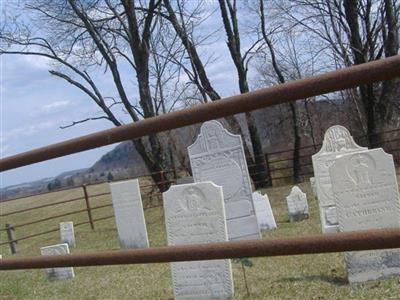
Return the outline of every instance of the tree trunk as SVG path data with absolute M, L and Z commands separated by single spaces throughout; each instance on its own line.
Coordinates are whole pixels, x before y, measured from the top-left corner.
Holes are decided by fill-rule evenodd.
M 300 182 L 300 150 L 299 152 L 300 144 L 300 138 L 298 126 L 297 121 L 297 116 L 296 103 L 290 101 L 289 106 L 291 111 L 292 119 L 292 127 L 294 139 L 293 160 L 293 179 L 294 183 L 296 183 Z

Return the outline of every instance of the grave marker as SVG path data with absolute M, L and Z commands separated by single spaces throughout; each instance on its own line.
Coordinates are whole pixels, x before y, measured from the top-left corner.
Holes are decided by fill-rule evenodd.
M 72 221 L 70 222 L 62 222 L 59 224 L 60 232 L 60 237 L 61 243 L 66 243 L 70 246 L 68 247 L 74 247 L 76 246 L 75 239 L 73 222 Z
M 228 240 L 227 233 L 222 188 L 210 182 L 197 183 L 171 186 L 169 190 L 163 193 L 166 226 L 168 241 L 168 245 L 198 244 L 199 243 L 222 242 Z M 174 299 L 229 299 L 233 294 L 233 281 L 230 260 L 226 259 L 222 260 L 201 261 L 185 262 L 175 262 L 171 263 L 172 278 L 173 282 Z
M 325 132 L 323 144 L 319 152 L 312 156 L 312 160 L 316 184 L 318 202 L 319 204 L 322 232 L 325 233 L 338 232 L 338 225 L 335 201 L 333 195 L 330 176 L 329 175 L 329 168 L 335 161 L 337 156 L 348 153 L 356 153 L 368 149 L 366 148 L 358 146 L 354 141 L 349 131 L 344 126 L 336 125 L 331 127 Z
M 110 184 L 113 206 L 120 244 L 121 248 L 145 248 L 149 247 L 146 225 L 144 217 L 140 188 L 138 179 L 112 183 Z
M 269 230 L 276 229 L 277 227 L 275 220 L 267 194 L 263 195 L 255 191 L 252 195 L 254 205 L 259 227 L 262 230 Z
M 211 181 L 223 188 L 228 234 L 229 240 L 260 239 L 261 237 L 255 212 L 252 199 L 252 192 L 248 170 L 240 135 L 235 135 L 230 133 L 217 121 L 214 120 L 203 123 L 201 127 L 200 132 L 196 140 L 188 149 L 193 176 L 195 182 Z
M 73 278 L 75 277 L 74 270 L 72 267 L 64 267 L 60 268 L 48 268 L 44 269 L 46 276 L 50 279 L 60 279 L 58 280 L 65 279 Z M 62 243 L 64 244 L 58 244 L 44 247 L 40 247 L 41 255 L 62 255 L 69 254 L 69 248 L 67 243 Z
M 340 231 L 345 232 L 349 231 L 400 227 L 400 202 L 393 157 L 379 148 L 355 154 L 348 154 L 337 158 L 335 163 L 330 167 L 330 171 L 333 193 L 335 197 Z M 400 275 L 400 249 L 391 249 L 389 250 L 381 250 L 350 252 L 345 253 L 349 282 L 360 282 L 378 279 L 396 275 Z
M 286 198 L 287 201 L 289 218 L 290 222 L 294 222 L 303 220 L 309 218 L 309 213 L 307 199 L 306 194 L 303 192 L 301 190 L 298 186 L 293 186 L 290 193 Z

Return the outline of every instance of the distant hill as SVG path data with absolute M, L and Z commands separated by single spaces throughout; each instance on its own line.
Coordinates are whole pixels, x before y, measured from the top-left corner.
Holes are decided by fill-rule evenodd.
M 64 172 L 53 178 L 47 178 L 32 182 L 12 186 L 1 189 L 1 199 L 14 198 L 67 187 L 79 186 L 85 183 L 94 183 L 108 181 L 130 177 L 136 177 L 148 173 L 147 169 L 142 159 L 138 154 L 131 141 L 127 141 L 119 144 L 112 150 L 101 157 L 92 167 Z M 273 152 L 293 149 L 292 132 L 290 114 L 287 106 L 283 105 L 255 111 L 254 115 L 263 144 L 264 152 Z M 338 101 L 326 101 L 325 100 L 310 103 L 309 112 L 312 116 L 312 121 L 314 125 L 314 135 L 316 143 L 321 143 L 324 132 L 329 126 L 337 124 L 347 126 L 354 136 L 362 134 L 354 129 L 359 127 L 355 123 L 354 118 L 350 119 L 342 102 Z M 179 166 L 189 167 L 186 148 L 196 139 L 201 123 L 170 131 L 176 145 L 174 156 L 175 163 Z M 302 139 L 301 146 L 312 145 L 312 140 L 308 130 L 306 113 L 304 105 L 299 102 L 297 106 Z M 246 129 L 244 115 L 240 114 L 238 118 L 242 127 Z M 168 139 L 164 135 L 163 142 L 166 146 Z M 245 130 L 245 139 L 249 144 L 249 138 Z M 278 114 L 282 119 L 277 118 Z

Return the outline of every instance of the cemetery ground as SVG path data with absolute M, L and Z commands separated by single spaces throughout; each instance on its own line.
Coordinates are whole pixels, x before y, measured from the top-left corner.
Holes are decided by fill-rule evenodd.
M 400 278 L 351 285 L 347 283 L 346 269 L 342 253 L 302 255 L 279 257 L 250 258 L 254 266 L 245 268 L 246 282 L 244 278 L 242 264 L 232 263 L 235 289 L 234 299 L 400 299 Z M 75 268 L 76 278 L 67 280 L 51 281 L 46 279 L 43 270 L 0 271 L 0 299 L 172 299 L 173 295 L 169 263 L 149 264 Z M 310 219 L 295 223 L 289 223 L 285 196 L 289 194 L 291 186 L 270 188 L 262 191 L 267 192 L 279 229 L 263 232 L 263 239 L 287 236 L 297 236 L 309 234 L 319 234 L 321 231 L 317 201 L 313 196 L 309 183 L 301 183 L 300 188 L 307 194 L 310 212 Z M 76 248 L 70 248 L 73 253 L 119 249 L 118 238 L 114 218 L 96 222 L 94 231 L 86 224 L 75 228 Z M 31 211 L 2 218 L 1 223 L 19 224 L 50 216 L 85 208 L 84 200 Z M 2 213 L 81 196 L 81 189 L 68 190 L 0 204 Z M 146 223 L 151 247 L 163 246 L 167 243 L 162 206 L 145 210 Z M 48 234 L 21 241 L 17 244 L 18 256 L 40 255 L 40 247 L 59 243 L 59 232 Z M 72 220 L 76 223 L 87 221 L 86 212 L 16 229 L 16 238 L 58 227 L 59 222 Z M 111 203 L 110 194 L 90 199 L 92 207 Z M 105 207 L 92 211 L 94 220 L 112 214 L 112 207 Z M 89 187 L 89 194 L 108 192 L 108 183 Z M 8 245 L 2 245 L 0 249 L 3 258 L 10 257 Z M 1 241 L 6 241 L 6 233 L 0 230 Z M 144 202 L 145 206 L 158 204 Z

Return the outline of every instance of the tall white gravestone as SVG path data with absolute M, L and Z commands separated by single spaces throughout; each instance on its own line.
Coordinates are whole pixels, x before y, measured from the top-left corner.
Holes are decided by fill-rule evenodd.
M 50 279 L 66 279 L 73 278 L 75 277 L 74 270 L 72 267 L 62 267 L 58 268 L 48 268 L 44 269 L 46 276 Z M 44 247 L 40 247 L 41 255 L 62 255 L 69 254 L 69 248 L 67 243 L 62 243 L 64 244 L 58 244 Z
M 252 195 L 253 201 L 259 226 L 260 230 L 267 230 L 276 229 L 277 227 L 273 213 L 271 207 L 267 194 L 263 195 L 255 191 Z
M 60 232 L 60 239 L 61 243 L 66 243 L 70 246 L 68 247 L 75 247 L 76 245 L 75 239 L 73 222 L 71 221 L 69 222 L 60 222 L 59 226 Z
M 330 173 L 333 192 L 336 202 L 340 232 L 385 228 L 400 228 L 400 204 L 398 187 L 392 155 L 387 154 L 381 149 L 375 149 L 360 153 L 340 156 L 330 168 Z M 360 282 L 378 279 L 390 276 L 400 275 L 400 249 L 382 250 L 351 252 L 345 254 L 349 282 Z
M 338 231 L 338 224 L 336 208 L 332 190 L 331 182 L 329 174 L 329 167 L 334 163 L 337 156 L 348 153 L 354 153 L 367 150 L 367 148 L 358 146 L 354 141 L 349 131 L 344 126 L 336 125 L 329 128 L 325 133 L 322 147 L 319 152 L 312 156 L 312 160 L 315 178 L 320 214 L 321 224 L 323 233 L 330 233 Z
M 171 186 L 169 190 L 163 193 L 166 226 L 168 241 L 168 245 L 198 244 L 199 243 L 222 242 L 228 240 L 225 216 L 222 188 L 210 182 L 197 183 Z M 177 262 L 171 263 L 172 278 L 173 282 L 174 299 L 229 299 L 233 294 L 233 283 L 231 267 L 231 261 L 225 260 L 200 261 L 188 262 Z
M 144 248 L 149 247 L 148 237 L 147 232 L 144 215 L 140 190 L 138 178 L 133 180 L 123 181 L 110 184 L 113 206 L 120 244 L 121 248 Z
M 307 198 L 305 193 L 301 191 L 301 189 L 297 186 L 293 186 L 290 193 L 286 198 L 287 202 L 289 218 L 290 222 L 294 222 L 302 220 L 307 219 L 309 218 L 309 214 Z
M 252 197 L 252 192 L 248 170 L 240 135 L 235 135 L 230 133 L 217 121 L 213 120 L 202 124 L 199 135 L 194 143 L 188 147 L 189 156 L 193 175 L 195 182 L 211 181 L 223 188 L 228 234 L 229 240 L 260 239 L 261 237 L 253 204 Z

